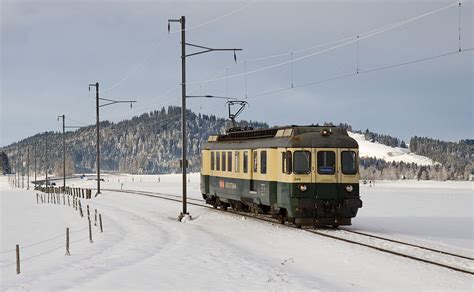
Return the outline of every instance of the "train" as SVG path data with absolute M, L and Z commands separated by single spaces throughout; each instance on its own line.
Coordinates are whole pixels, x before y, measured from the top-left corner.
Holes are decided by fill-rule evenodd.
M 320 227 L 327 226 L 337 227 L 341 225 L 350 225 L 362 206 L 359 190 L 359 153 L 357 141 L 350 137 L 345 129 L 333 126 L 321 126 L 317 125 L 301 126 L 292 126 L 258 129 L 246 129 L 209 136 L 207 141 L 203 144 L 201 152 L 201 193 L 206 203 L 224 210 L 231 208 L 237 211 L 270 214 L 282 224 L 289 222 L 299 227 L 308 226 Z

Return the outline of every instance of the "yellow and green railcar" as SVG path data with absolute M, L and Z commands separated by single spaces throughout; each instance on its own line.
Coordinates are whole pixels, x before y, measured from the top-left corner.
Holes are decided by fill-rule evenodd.
M 358 145 L 343 128 L 320 126 L 288 126 L 288 127 L 254 130 L 237 131 L 222 135 L 210 136 L 202 148 L 201 191 L 207 203 L 225 209 L 229 207 L 240 210 L 273 214 L 283 223 L 287 221 L 292 222 L 299 226 L 307 225 L 318 226 L 333 225 L 331 226 L 350 225 L 362 203 L 359 194 Z

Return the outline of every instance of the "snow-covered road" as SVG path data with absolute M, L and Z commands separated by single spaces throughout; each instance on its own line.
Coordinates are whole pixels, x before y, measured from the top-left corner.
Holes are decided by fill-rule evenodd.
M 84 206 L 88 204 L 102 214 L 104 221 L 104 234 L 94 227 L 94 243 L 89 243 L 87 236 L 87 219 L 66 205 L 36 204 L 35 192 L 9 189 L 6 178 L 0 178 L 1 237 L 0 252 L 1 289 L 68 289 L 72 290 L 101 289 L 186 289 L 199 290 L 205 289 L 324 290 L 370 289 L 385 290 L 455 290 L 473 290 L 473 284 L 471 276 L 321 237 L 297 230 L 247 219 L 234 215 L 188 206 L 194 220 L 184 223 L 175 221 L 182 205 L 174 202 L 145 197 L 106 191 L 97 198 L 82 201 Z M 377 197 L 375 189 L 384 190 L 381 183 L 374 188 L 365 188 L 364 212 L 354 222 L 354 227 L 384 233 L 396 227 L 401 231 L 393 236 L 413 236 L 414 240 L 425 240 L 434 244 L 439 241 L 452 248 L 459 248 L 472 253 L 472 213 L 451 215 L 461 217 L 468 216 L 467 227 L 471 232 L 458 237 L 466 229 L 461 229 L 435 237 L 431 232 L 416 234 L 415 226 L 408 226 L 409 232 L 403 232 L 406 221 L 396 224 L 397 210 L 376 213 L 377 208 L 390 201 L 385 192 Z M 109 176 L 103 184 L 103 188 L 129 188 L 179 194 L 179 177 L 173 176 L 155 176 Z M 39 255 L 22 263 L 22 273 L 16 276 L 14 265 L 8 265 L 14 258 L 14 253 L 6 252 L 18 243 L 22 246 L 46 240 L 64 232 L 66 226 L 79 231 L 71 234 L 71 256 L 64 256 L 63 237 L 22 250 L 22 258 Z M 191 175 L 190 196 L 199 197 L 199 176 Z M 383 222 L 376 221 L 371 225 L 371 219 L 382 217 L 392 218 L 392 226 L 385 230 Z M 400 195 L 409 196 L 414 187 L 405 187 L 398 188 L 396 202 Z M 95 182 L 75 180 L 75 186 L 93 186 Z M 454 206 L 443 204 L 444 208 L 458 208 L 456 200 L 450 200 Z M 398 217 L 404 217 L 408 210 L 401 209 Z M 455 184 L 462 194 L 466 187 Z M 426 204 L 426 197 L 420 195 L 421 204 Z M 466 202 L 472 204 L 472 194 Z M 454 198 L 463 197 L 454 192 Z M 41 253 L 59 247 L 46 254 Z M 447 211 L 438 215 L 447 216 Z M 440 186 L 431 188 L 439 191 Z

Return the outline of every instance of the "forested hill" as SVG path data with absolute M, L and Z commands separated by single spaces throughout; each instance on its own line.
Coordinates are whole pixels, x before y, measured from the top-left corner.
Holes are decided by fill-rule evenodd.
M 179 107 L 170 106 L 161 110 L 143 114 L 137 117 L 117 123 L 101 122 L 101 169 L 104 171 L 140 174 L 163 173 L 174 172 L 178 170 L 181 151 L 181 111 Z M 7 154 L 13 169 L 18 158 L 22 161 L 26 161 L 28 146 L 30 150 L 30 164 L 33 168 L 33 152 L 35 141 L 37 145 L 37 166 L 39 172 L 44 173 L 45 169 L 45 141 L 48 145 L 48 162 L 50 171 L 60 174 L 62 170 L 62 135 L 58 132 L 45 132 L 28 138 L 0 149 Z M 90 172 L 95 171 L 96 157 L 96 135 L 95 126 L 88 126 L 66 134 L 67 172 Z M 226 119 L 205 115 L 198 114 L 188 111 L 187 117 L 188 157 L 191 171 L 199 171 L 200 163 L 200 147 L 209 135 L 224 132 L 229 123 Z M 258 128 L 269 127 L 264 123 L 240 121 L 238 125 Z
M 103 171 L 139 174 L 148 174 L 171 173 L 179 171 L 179 162 L 181 154 L 181 140 L 180 107 L 171 106 L 117 123 L 101 122 L 101 167 Z M 473 170 L 473 158 L 474 140 L 463 140 L 458 143 L 441 141 L 428 138 L 413 137 L 410 141 L 410 150 L 406 149 L 406 144 L 398 138 L 366 131 L 354 131 L 349 124 L 338 124 L 349 131 L 361 133 L 371 145 L 384 144 L 391 147 L 397 147 L 432 159 L 439 164 L 429 165 L 421 165 L 399 161 L 385 161 L 370 151 L 361 157 L 360 170 L 362 178 L 373 179 L 406 179 L 467 180 Z M 46 154 L 45 150 L 46 140 L 48 144 L 47 154 L 50 173 L 62 175 L 62 135 L 58 132 L 44 132 L 0 149 L 0 153 L 4 152 L 0 164 L 4 173 L 15 171 L 19 162 L 26 161 L 28 147 L 30 151 L 30 171 L 33 171 L 34 155 L 34 144 L 37 144 L 37 166 L 39 174 L 44 174 Z M 94 172 L 96 159 L 96 135 L 95 126 L 91 125 L 66 134 L 66 174 Z M 187 138 L 189 142 L 187 151 L 191 171 L 200 171 L 200 147 L 210 134 L 224 133 L 229 123 L 226 119 L 198 114 L 188 111 Z M 240 121 L 240 126 L 258 128 L 269 127 L 264 123 Z
M 428 157 L 440 163 L 445 167 L 447 171 L 453 173 L 456 178 L 467 178 L 474 169 L 474 140 L 470 139 L 466 140 L 461 140 L 459 143 L 442 141 L 425 137 L 416 137 L 416 136 L 410 139 L 410 151 L 414 152 L 414 153 Z

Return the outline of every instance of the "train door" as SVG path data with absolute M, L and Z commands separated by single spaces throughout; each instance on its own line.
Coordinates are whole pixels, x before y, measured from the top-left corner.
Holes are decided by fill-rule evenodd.
M 338 175 L 338 153 L 337 149 L 329 148 L 319 148 L 314 150 L 315 151 L 314 155 L 316 159 L 315 164 L 316 168 L 315 175 L 315 181 L 317 186 L 316 195 L 316 199 L 329 200 L 333 200 L 337 198 L 338 194 L 337 185 L 339 173 Z
M 250 175 L 250 186 L 249 188 L 250 192 L 257 192 L 256 187 L 254 179 L 254 175 L 255 173 L 258 169 L 257 161 L 258 159 L 258 155 L 257 150 L 251 150 L 250 153 L 250 167 L 249 171 Z

